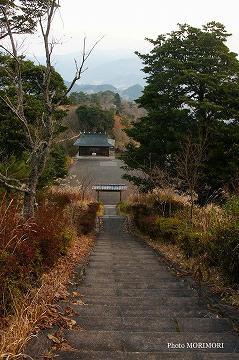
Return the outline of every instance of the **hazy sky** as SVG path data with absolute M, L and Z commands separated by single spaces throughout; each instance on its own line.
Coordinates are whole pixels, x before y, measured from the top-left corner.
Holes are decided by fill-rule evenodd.
M 87 35 L 89 44 L 103 35 L 106 35 L 98 47 L 101 51 L 109 49 L 124 49 L 129 53 L 136 50 L 147 51 L 147 44 L 144 40 L 145 36 L 155 38 L 158 34 L 167 32 L 176 29 L 177 23 L 188 23 L 195 26 L 199 26 L 213 20 L 222 22 L 233 35 L 229 43 L 230 48 L 234 51 L 239 53 L 239 0 L 202 0 L 198 1 L 194 0 L 166 0 L 162 1 L 158 0 L 118 0 L 114 1 L 110 0 L 61 0 L 61 9 L 55 22 L 54 31 L 54 35 L 63 44 L 57 46 L 54 53 L 71 53 L 80 50 L 83 36 Z M 35 37 L 30 49 L 37 54 L 41 53 L 41 41 L 39 37 Z

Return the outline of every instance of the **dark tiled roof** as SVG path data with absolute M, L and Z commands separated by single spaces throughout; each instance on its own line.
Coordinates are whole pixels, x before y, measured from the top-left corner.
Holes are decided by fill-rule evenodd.
M 76 146 L 89 147 L 87 146 L 98 147 L 112 147 L 112 145 L 108 140 L 107 136 L 103 134 L 83 134 L 75 141 L 74 145 Z

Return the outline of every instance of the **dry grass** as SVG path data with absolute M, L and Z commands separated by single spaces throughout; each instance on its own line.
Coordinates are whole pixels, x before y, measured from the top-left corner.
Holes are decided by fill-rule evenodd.
M 94 201 L 92 194 L 91 188 L 87 189 L 84 188 L 84 184 L 80 184 L 75 186 L 71 186 L 71 185 L 66 184 L 64 185 L 56 186 L 52 186 L 49 191 L 48 191 L 50 195 L 55 196 L 65 197 L 69 199 L 70 202 L 79 202 L 87 204 L 92 201 Z
M 190 201 L 189 197 L 180 194 L 169 188 L 164 189 L 156 189 L 152 192 L 147 194 L 134 194 L 127 205 L 131 206 L 137 204 L 151 207 L 153 216 L 160 216 L 157 209 L 154 205 L 156 201 L 166 202 L 180 204 L 172 215 L 174 219 L 178 219 L 182 226 L 179 229 L 179 233 L 188 231 L 188 233 L 197 234 L 201 235 L 202 242 L 205 241 L 205 249 L 209 241 L 217 241 L 221 229 L 230 229 L 234 225 L 236 230 L 238 224 L 238 215 L 239 211 L 238 206 L 238 199 L 232 199 L 230 204 L 223 207 L 213 204 L 208 204 L 202 207 L 195 205 L 193 211 L 193 218 L 191 224 L 190 213 Z M 151 240 L 148 235 L 145 236 L 139 233 L 147 241 L 150 246 L 159 251 L 172 263 L 176 264 L 184 272 L 193 276 L 193 278 L 202 283 L 209 285 L 213 292 L 218 294 L 227 304 L 239 306 L 239 294 L 238 285 L 234 284 L 230 281 L 230 277 L 225 271 L 220 261 L 208 264 L 208 255 L 206 251 L 196 256 L 187 256 L 184 250 L 180 248 L 180 235 L 177 243 L 169 243 L 166 241 L 162 241 L 158 238 Z M 140 220 L 148 216 L 143 214 Z M 213 251 L 220 251 L 220 244 L 218 249 Z
M 136 204 L 141 204 L 149 206 L 152 206 L 156 201 L 174 203 L 179 205 L 179 209 L 175 215 L 184 222 L 190 221 L 190 198 L 188 195 L 180 194 L 172 188 L 168 187 L 169 188 L 158 188 L 154 189 L 151 193 L 142 193 L 136 192 L 130 196 L 128 201 L 129 205 Z M 211 203 L 201 207 L 194 204 L 193 215 L 193 221 L 192 226 L 202 232 L 207 232 L 213 229 L 227 224 L 233 220 L 222 208 L 215 204 Z
M 15 313 L 6 319 L 7 325 L 0 333 L 0 359 L 7 359 L 20 358 L 26 343 L 41 326 L 42 322 L 47 322 L 47 319 L 51 316 L 52 306 L 62 295 L 66 290 L 68 284 L 73 274 L 75 267 L 88 256 L 95 240 L 91 237 L 86 236 L 82 236 L 74 240 L 67 255 L 59 260 L 53 270 L 43 276 L 41 288 L 30 291 L 22 300 L 15 302 Z
M 169 187 L 167 188 L 155 188 L 152 192 L 148 193 L 140 193 L 136 191 L 129 199 L 129 203 L 131 203 L 146 204 L 151 205 L 155 203 L 155 201 L 170 202 L 174 202 L 182 205 L 183 206 L 189 206 L 190 204 L 190 198 L 189 196 L 180 194 L 175 191 L 175 189 Z
M 194 279 L 200 283 L 203 283 L 208 285 L 213 293 L 220 295 L 222 300 L 229 305 L 233 305 L 239 307 L 239 290 L 236 290 L 228 286 L 223 275 L 218 268 L 213 267 L 209 268 L 204 264 L 203 258 L 187 258 L 176 244 L 169 244 L 161 243 L 157 241 L 153 241 L 147 237 L 144 236 L 144 240 L 154 249 L 162 253 L 165 258 L 170 262 L 174 264 L 179 267 L 181 271 L 187 275 L 191 275 Z

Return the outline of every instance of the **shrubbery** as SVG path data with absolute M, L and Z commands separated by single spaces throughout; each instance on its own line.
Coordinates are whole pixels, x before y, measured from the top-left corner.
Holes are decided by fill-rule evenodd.
M 209 252 L 209 258 L 213 261 L 214 265 L 216 265 L 220 267 L 226 276 L 234 282 L 239 283 L 239 228 L 228 225 L 228 227 L 216 229 L 218 230 L 215 233 L 214 237 L 210 243 Z
M 131 214 L 137 227 L 145 234 L 149 235 L 153 240 L 168 244 L 175 244 L 187 259 L 194 258 L 200 259 L 203 258 L 203 266 L 218 268 L 225 276 L 229 282 L 239 283 L 239 199 L 234 196 L 228 199 L 226 203 L 222 207 L 212 204 L 207 205 L 203 207 L 195 206 L 193 218 L 191 222 L 189 211 L 189 207 L 185 196 L 180 201 L 180 197 L 177 193 L 172 202 L 172 206 L 169 205 L 170 199 L 162 189 L 155 192 L 136 196 L 127 204 L 121 204 L 121 209 Z M 162 216 L 162 204 L 166 204 L 167 208 L 170 209 L 170 218 L 168 210 Z M 158 208 L 155 204 L 161 204 Z
M 60 257 L 66 255 L 69 246 L 71 242 L 77 235 L 90 233 L 94 228 L 98 204 L 93 203 L 83 205 L 78 200 L 79 194 L 73 192 L 61 191 L 52 191 L 41 197 L 34 219 L 24 221 L 21 215 L 20 206 L 16 199 L 9 200 L 5 197 L 0 206 L 0 296 L 0 316 L 11 311 L 14 303 L 18 297 L 25 293 L 31 288 L 40 284 L 42 274 L 54 265 Z

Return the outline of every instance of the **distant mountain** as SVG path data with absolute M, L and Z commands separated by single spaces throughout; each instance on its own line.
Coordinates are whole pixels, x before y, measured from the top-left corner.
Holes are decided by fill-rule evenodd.
M 110 84 L 118 89 L 125 89 L 138 84 L 145 87 L 145 73 L 141 70 L 143 66 L 141 59 L 130 50 L 124 49 L 119 49 L 111 50 L 96 48 L 85 65 L 86 70 L 82 75 L 80 82 L 83 84 L 90 84 L 95 85 Z M 65 80 L 70 81 L 73 79 L 76 71 L 74 59 L 80 63 L 82 55 L 80 51 L 77 53 L 53 55 L 52 62 L 55 68 Z M 42 56 L 35 56 L 37 57 L 30 56 L 29 59 L 37 63 L 44 64 L 46 59 Z
M 96 84 L 105 84 L 103 83 L 111 84 L 116 87 L 125 89 L 136 84 L 143 86 L 145 85 L 144 74 L 141 70 L 142 66 L 140 59 L 136 57 L 116 60 L 104 63 L 99 65 L 94 68 L 89 68 L 89 70 L 84 73 L 81 80 L 85 83 Z
M 142 85 L 136 84 L 122 91 L 121 91 L 120 95 L 124 98 L 130 100 L 135 100 L 139 98 L 142 95 L 143 89 Z
M 132 53 L 130 57 L 122 53 L 122 59 L 119 54 L 99 53 L 92 55 L 86 65 L 88 69 L 82 74 L 81 83 L 86 84 L 98 85 L 105 84 L 110 84 L 115 87 L 121 89 L 125 89 L 136 84 L 143 86 L 145 85 L 144 74 L 141 70 L 143 67 L 141 60 L 137 56 Z M 74 59 L 80 58 L 80 54 L 66 54 L 64 55 L 57 55 L 53 57 L 53 65 L 65 80 L 69 81 L 75 76 L 75 68 Z M 44 57 L 38 57 L 37 60 L 39 63 L 44 64 Z M 37 59 L 31 58 L 29 59 L 36 62 Z
M 96 85 L 84 84 L 80 85 L 76 84 L 75 85 L 73 88 L 72 92 L 83 92 L 89 94 L 101 92 L 109 91 L 116 92 L 114 93 L 118 92 L 118 89 L 113 86 L 109 84 Z M 65 81 L 66 85 L 69 85 L 70 83 L 71 82 Z
M 81 85 L 75 84 L 71 92 L 83 92 L 89 94 L 91 94 L 101 92 L 110 91 L 115 93 L 119 93 L 121 97 L 127 100 L 131 101 L 135 100 L 140 97 L 143 91 L 143 87 L 141 85 L 137 84 L 125 89 L 118 89 L 115 87 L 109 84 L 95 85 L 87 84 L 83 84 Z M 70 84 L 70 82 L 66 81 L 65 80 L 65 83 L 68 87 Z

